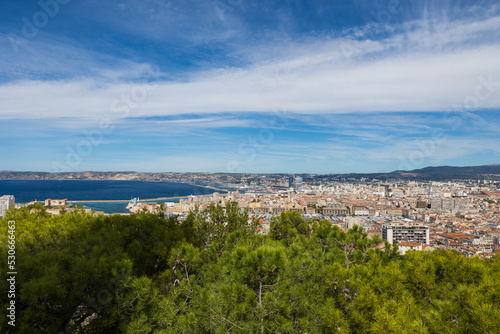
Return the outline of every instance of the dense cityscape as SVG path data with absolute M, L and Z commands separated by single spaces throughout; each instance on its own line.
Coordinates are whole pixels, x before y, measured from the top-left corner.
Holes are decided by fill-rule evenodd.
M 407 180 L 382 180 L 361 178 L 330 177 L 329 181 L 324 181 L 325 177 L 313 175 L 251 174 L 238 175 L 214 173 L 192 173 L 186 174 L 164 173 L 161 181 L 178 181 L 201 185 L 211 185 L 209 189 L 222 189 L 212 194 L 189 196 L 176 202 L 150 202 L 135 198 L 127 206 L 131 213 L 149 212 L 154 213 L 162 212 L 168 216 L 176 216 L 182 222 L 190 212 L 207 209 L 212 204 L 220 204 L 224 207 L 227 202 L 237 202 L 241 210 L 247 210 L 250 217 L 259 219 L 259 232 L 265 234 L 269 232 L 271 218 L 284 212 L 297 211 L 306 220 L 326 220 L 346 231 L 356 225 L 360 226 L 370 235 L 378 234 L 391 243 L 397 242 L 402 255 L 409 249 L 432 251 L 437 248 L 457 250 L 464 255 L 490 258 L 500 247 L 500 182 L 496 179 L 437 181 Z M 72 210 L 72 204 L 66 199 L 47 199 L 43 204 L 51 214 L 60 214 L 62 206 L 67 210 Z M 0 198 L 0 217 L 5 215 L 6 210 L 14 207 L 14 197 L 5 195 Z M 402 229 L 402 233 L 388 234 L 388 229 Z M 420 238 L 420 232 L 416 233 L 416 228 L 423 229 L 424 239 Z M 125 174 L 117 173 L 121 178 Z

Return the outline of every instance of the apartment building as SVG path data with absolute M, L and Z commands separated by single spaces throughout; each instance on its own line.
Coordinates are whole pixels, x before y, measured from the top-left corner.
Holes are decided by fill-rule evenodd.
M 405 242 L 409 242 L 420 243 L 424 244 L 429 245 L 430 239 L 429 226 L 404 226 L 382 225 L 382 237 L 386 240 L 391 244 L 395 242 L 399 243 L 404 241 Z
M 6 213 L 9 209 L 13 208 L 15 204 L 15 199 L 13 195 L 4 195 L 0 197 L 0 218 L 4 218 Z

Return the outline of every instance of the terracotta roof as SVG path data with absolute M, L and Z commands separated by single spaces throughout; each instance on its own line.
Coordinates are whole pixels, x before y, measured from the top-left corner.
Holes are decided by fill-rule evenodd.
M 465 235 L 462 233 L 441 233 L 442 236 L 450 237 L 455 238 L 474 238 L 474 236 L 469 236 Z
M 413 242 L 400 241 L 398 245 L 400 246 L 411 247 L 418 247 L 422 244 Z

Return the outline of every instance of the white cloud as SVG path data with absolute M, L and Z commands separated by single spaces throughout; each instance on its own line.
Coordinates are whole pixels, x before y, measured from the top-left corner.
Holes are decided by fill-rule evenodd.
M 195 113 L 242 112 L 267 112 L 285 108 L 291 112 L 304 113 L 338 113 L 384 111 L 446 111 L 458 104 L 468 103 L 472 110 L 500 107 L 500 46 L 495 38 L 471 46 L 470 40 L 481 34 L 495 34 L 500 27 L 500 17 L 492 17 L 485 20 L 448 23 L 434 26 L 431 32 L 424 24 L 415 23 L 406 31 L 380 41 L 350 41 L 345 37 L 325 42 L 316 40 L 295 48 L 297 56 L 286 56 L 256 63 L 246 68 L 234 69 L 221 69 L 193 74 L 184 82 L 160 82 L 156 87 L 136 84 L 102 82 L 100 78 L 74 81 L 29 81 L 10 83 L 0 86 L 0 118 L 52 118 L 57 117 L 116 118 L 125 116 L 123 110 L 127 109 L 126 117 L 140 117 Z M 481 80 L 494 81 L 490 86 L 478 89 Z M 105 77 L 121 78 L 115 69 Z M 141 73 L 147 65 L 136 67 Z
M 220 119 L 212 117 L 208 118 L 185 119 L 175 120 L 168 120 L 156 121 L 155 123 L 163 126 L 163 125 L 176 127 L 193 128 L 213 128 L 236 127 L 242 127 L 249 126 L 252 122 L 247 120 L 231 119 Z
M 35 38 L 29 39 L 14 34 L 0 35 L 0 72 L 5 79 L 20 81 L 35 77 L 49 78 L 53 80 L 61 78 L 68 80 L 76 78 L 94 78 L 95 82 L 102 81 L 109 82 L 142 78 L 152 71 L 151 65 L 137 62 L 131 59 L 125 59 L 98 51 L 86 48 L 82 43 L 57 35 L 41 31 Z M 109 49 L 111 46 L 106 45 Z

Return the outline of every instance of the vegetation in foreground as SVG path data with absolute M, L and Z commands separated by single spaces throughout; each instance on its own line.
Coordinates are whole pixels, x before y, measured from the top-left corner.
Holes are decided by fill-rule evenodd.
M 273 219 L 269 235 L 260 235 L 234 202 L 224 208 L 219 205 L 193 213 L 180 225 L 176 219 L 151 214 L 100 216 L 95 217 L 80 210 L 52 217 L 40 206 L 14 210 L 0 222 L 0 254 L 8 254 L 8 236 L 7 221 L 16 221 L 16 331 L 12 331 L 4 314 L 0 319 L 0 329 L 23 333 L 389 333 L 500 333 L 500 256 L 487 260 L 463 257 L 455 251 L 408 252 L 404 257 L 388 246 L 383 250 L 373 247 L 382 240 L 368 237 L 357 225 L 346 233 L 324 221 L 304 221 L 298 213 L 285 213 Z M 2 313 L 6 312 L 9 300 L 5 292 L 0 297 Z M 0 291 L 8 291 L 8 281 L 1 279 Z M 3 274 L 9 271 L 5 259 L 0 265 Z

